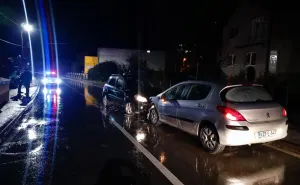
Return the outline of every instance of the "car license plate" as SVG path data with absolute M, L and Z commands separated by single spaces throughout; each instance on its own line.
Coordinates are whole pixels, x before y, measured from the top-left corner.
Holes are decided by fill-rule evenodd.
M 268 131 L 259 131 L 258 134 L 258 138 L 272 137 L 272 136 L 276 134 L 276 130 L 272 130 Z

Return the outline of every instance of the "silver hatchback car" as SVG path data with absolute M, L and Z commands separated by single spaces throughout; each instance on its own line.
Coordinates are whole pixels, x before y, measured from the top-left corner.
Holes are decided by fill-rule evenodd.
M 249 145 L 257 143 L 263 143 L 281 139 L 286 137 L 288 128 L 287 121 L 287 114 L 286 110 L 273 100 L 269 93 L 264 89 L 262 85 L 255 84 L 237 85 L 224 86 L 214 83 L 199 81 L 188 81 L 177 84 L 156 96 L 151 98 L 151 107 L 149 111 L 149 119 L 152 124 L 164 123 L 180 129 L 193 135 L 198 136 L 204 148 L 210 153 L 215 154 L 222 152 L 226 146 L 230 146 Z

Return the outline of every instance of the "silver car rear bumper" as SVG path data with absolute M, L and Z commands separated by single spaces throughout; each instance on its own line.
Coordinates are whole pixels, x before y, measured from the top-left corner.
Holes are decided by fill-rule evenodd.
M 283 119 L 278 121 L 258 123 L 250 123 L 246 121 L 241 122 L 224 120 L 222 120 L 225 122 L 222 127 L 219 122 L 219 126 L 218 131 L 219 136 L 220 144 L 228 146 L 250 145 L 252 144 L 269 142 L 272 141 L 279 140 L 285 138 L 287 135 L 288 126 L 286 122 L 287 122 L 287 119 Z M 246 126 L 250 129 L 248 130 L 235 130 L 226 128 L 226 124 L 230 125 L 241 126 Z M 260 137 L 258 136 L 258 132 L 265 131 L 274 131 L 274 129 L 276 133 L 274 135 L 266 137 Z

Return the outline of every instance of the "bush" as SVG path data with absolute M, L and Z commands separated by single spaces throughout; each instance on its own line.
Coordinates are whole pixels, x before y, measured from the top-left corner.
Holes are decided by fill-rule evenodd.
M 113 61 L 107 61 L 100 63 L 95 66 L 88 71 L 88 79 L 91 80 L 92 80 L 107 81 L 107 79 L 112 75 L 110 74 L 115 74 L 119 72 L 119 69 L 117 63 Z

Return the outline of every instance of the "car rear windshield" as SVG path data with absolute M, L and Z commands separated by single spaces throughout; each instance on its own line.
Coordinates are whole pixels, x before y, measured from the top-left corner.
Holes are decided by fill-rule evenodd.
M 220 94 L 222 101 L 226 102 L 237 103 L 247 103 L 264 102 L 268 102 L 273 101 L 273 100 L 270 94 L 261 86 L 237 86 L 233 87 L 229 87 L 224 89 Z

